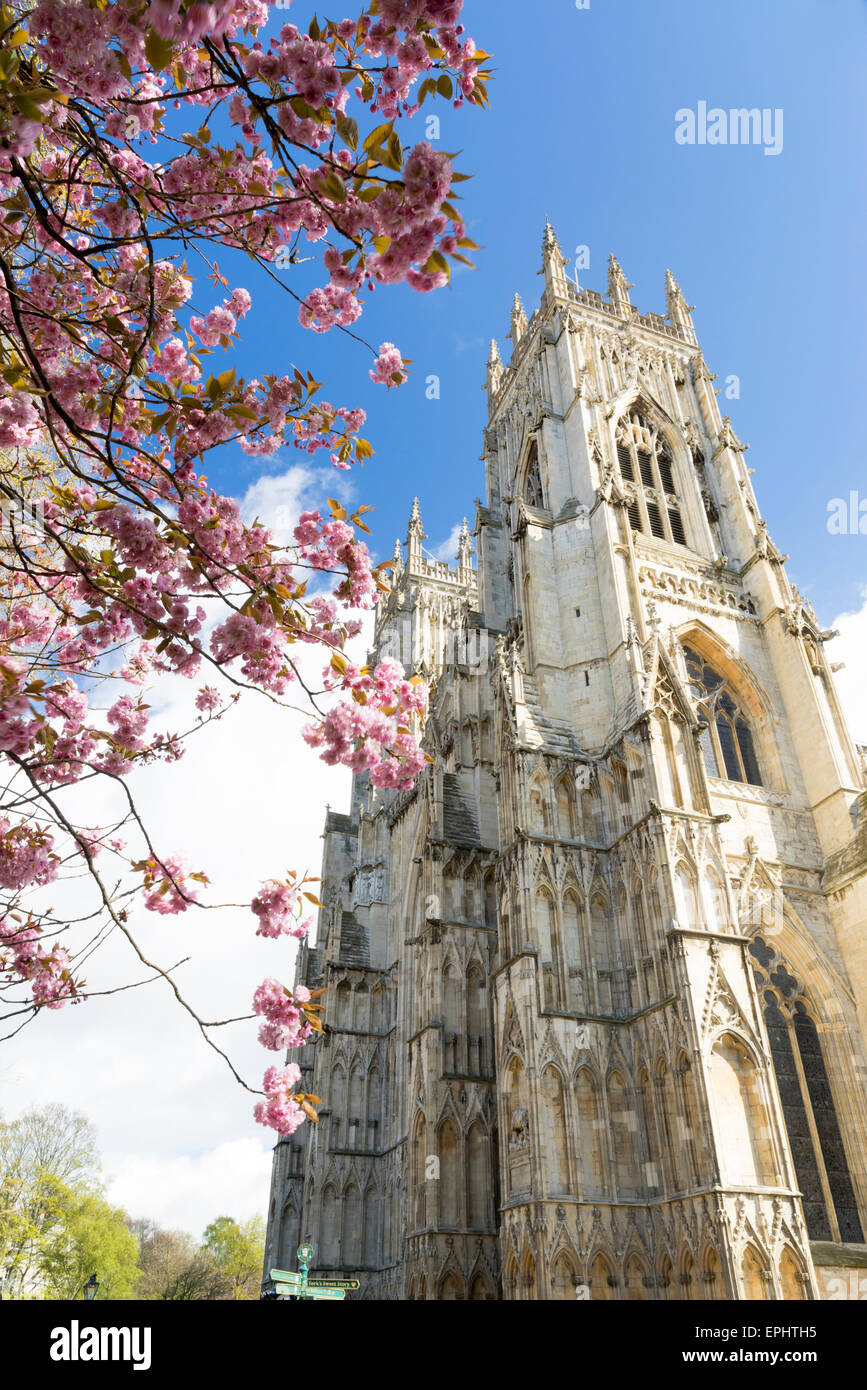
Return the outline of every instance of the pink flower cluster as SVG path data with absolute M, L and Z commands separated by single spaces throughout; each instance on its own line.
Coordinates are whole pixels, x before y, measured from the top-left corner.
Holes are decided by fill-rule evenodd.
M 4 960 L 0 949 L 0 962 L 4 969 L 14 971 L 20 978 L 31 982 L 33 1003 L 38 1007 L 57 1009 L 81 994 L 81 984 L 73 979 L 71 972 L 71 957 L 66 949 L 56 945 L 50 952 L 40 944 L 41 928 L 34 926 L 18 927 L 9 918 L 0 920 L 0 948 L 8 948 L 12 955 Z
M 265 1100 L 257 1103 L 254 1109 L 254 1115 L 257 1122 L 282 1134 L 293 1134 L 305 1120 L 305 1114 L 292 1092 L 302 1076 L 298 1064 L 291 1064 L 280 1070 L 271 1066 L 264 1075 Z
M 60 860 L 54 852 L 53 837 L 43 828 L 23 824 L 13 825 L 5 818 L 0 818 L 0 887 L 14 891 L 19 891 L 29 886 L 46 884 L 56 877 Z
M 253 900 L 252 910 L 259 920 L 256 935 L 272 938 L 287 934 L 303 940 L 308 934 L 313 921 L 309 918 L 298 922 L 297 917 L 300 906 L 298 890 L 288 885 L 272 880 L 264 886 Z
M 144 882 L 145 886 L 144 905 L 148 910 L 161 914 L 176 914 L 186 911 L 190 901 L 196 901 L 196 893 L 186 882 L 188 872 L 186 864 L 179 855 L 171 855 L 163 861 L 149 860 L 146 865 Z
M 380 346 L 379 354 L 369 375 L 374 383 L 384 384 L 388 387 L 403 385 L 407 379 L 407 375 L 403 368 L 404 363 L 400 351 L 391 343 L 384 343 Z
M 378 593 L 372 573 L 369 550 L 363 542 L 356 541 L 352 528 L 342 521 L 325 521 L 317 510 L 302 513 L 294 532 L 301 558 L 318 570 L 347 570 L 346 578 L 335 589 L 335 595 L 353 608 L 373 608 L 377 601 Z
M 253 1005 L 254 1013 L 266 1019 L 260 1027 L 258 1037 L 261 1044 L 269 1050 L 276 1051 L 298 1047 L 304 1043 L 312 1030 L 310 1025 L 299 1006 L 310 1001 L 310 992 L 302 985 L 295 986 L 294 995 L 276 980 L 268 978 L 259 985 L 254 995 Z
M 342 688 L 352 691 L 352 700 L 339 702 L 320 723 L 308 725 L 302 735 L 311 747 L 323 749 L 322 758 L 328 764 L 340 763 L 359 773 L 367 771 L 373 786 L 402 790 L 410 787 L 425 764 L 425 756 L 408 727 L 409 718 L 424 708 L 428 690 L 422 683 L 408 680 L 400 663 L 388 657 L 371 672 L 349 666 L 342 676 Z

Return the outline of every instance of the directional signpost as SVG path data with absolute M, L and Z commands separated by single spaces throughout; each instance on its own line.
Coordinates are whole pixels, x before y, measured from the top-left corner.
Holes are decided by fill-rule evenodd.
M 276 1288 L 278 1296 L 307 1300 L 344 1300 L 346 1290 L 357 1290 L 360 1286 L 359 1281 L 352 1279 L 345 1280 L 333 1279 L 308 1280 L 308 1270 L 313 1258 L 313 1248 L 308 1245 L 301 1245 L 297 1251 L 299 1269 L 298 1273 L 276 1269 L 270 1270 L 270 1277 Z

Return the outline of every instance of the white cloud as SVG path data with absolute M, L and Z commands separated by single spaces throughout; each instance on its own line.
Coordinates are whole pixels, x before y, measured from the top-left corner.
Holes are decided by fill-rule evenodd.
M 855 740 L 860 744 L 867 745 L 867 657 L 867 587 L 862 592 L 862 606 L 858 611 L 840 614 L 830 625 L 839 630 L 840 635 L 829 648 L 832 661 L 845 663 L 845 668 L 836 674 L 837 687 Z
M 447 538 L 438 546 L 433 549 L 431 553 L 437 559 L 454 565 L 458 552 L 458 543 L 462 524 L 458 522 L 453 527 Z
M 185 1229 L 199 1239 L 208 1224 L 220 1215 L 231 1215 L 241 1222 L 258 1213 L 264 1215 L 267 1208 L 271 1162 L 271 1145 L 249 1137 L 227 1141 L 204 1153 L 182 1154 L 166 1159 L 136 1154 L 118 1154 L 122 1170 L 110 1185 L 110 1199 L 135 1215 L 150 1216 L 167 1229 Z M 137 1205 L 143 1193 L 147 1195 L 147 1212 L 140 1211 Z M 109 1154 L 106 1159 L 109 1167 L 115 1155 Z

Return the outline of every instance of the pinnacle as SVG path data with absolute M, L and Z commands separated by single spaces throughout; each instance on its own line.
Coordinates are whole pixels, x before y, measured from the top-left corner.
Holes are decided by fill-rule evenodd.
M 488 365 L 500 364 L 501 361 L 498 344 L 496 339 L 492 338 L 490 344 L 490 349 L 488 361 Z

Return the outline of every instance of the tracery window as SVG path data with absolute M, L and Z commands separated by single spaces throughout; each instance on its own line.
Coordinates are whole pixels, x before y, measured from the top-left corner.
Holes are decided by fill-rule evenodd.
M 692 648 L 683 646 L 691 694 L 698 704 L 698 716 L 707 723 L 700 740 L 706 770 L 711 777 L 761 786 L 763 783 L 750 724 L 723 677 Z
M 616 448 L 621 477 L 626 485 L 629 519 L 632 530 L 683 546 L 687 543 L 682 517 L 680 501 L 676 490 L 672 452 L 668 441 L 651 420 L 636 411 L 620 420 L 616 433 Z
M 524 500 L 528 506 L 541 509 L 545 506 L 540 470 L 537 445 L 535 440 L 531 443 L 530 451 L 525 473 L 525 481 L 523 491 Z
M 805 1218 L 810 1239 L 861 1243 L 864 1237 L 819 1035 L 808 1004 L 802 996 L 802 986 L 775 951 L 760 937 L 756 937 L 749 948 L 763 1008 L 773 1063 L 798 1184 L 802 1193 Z

